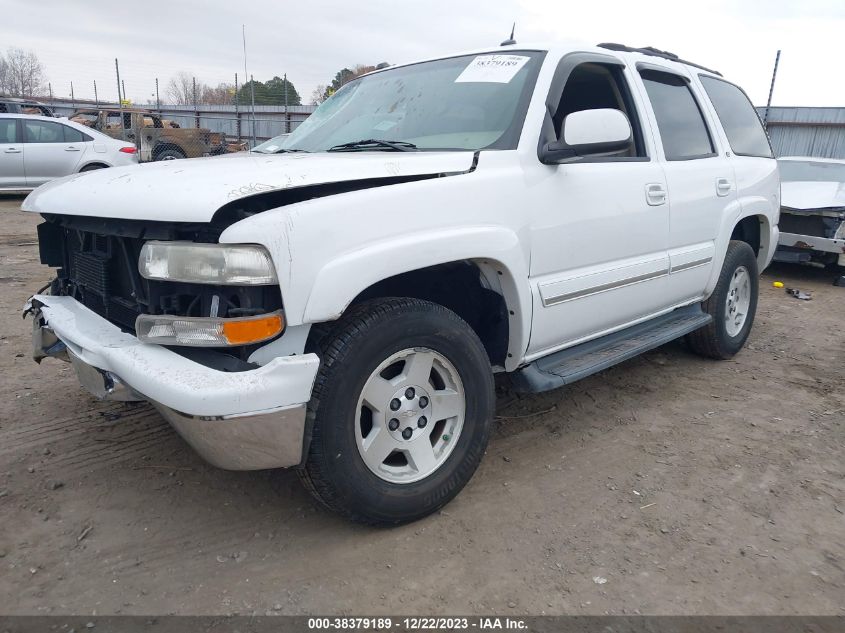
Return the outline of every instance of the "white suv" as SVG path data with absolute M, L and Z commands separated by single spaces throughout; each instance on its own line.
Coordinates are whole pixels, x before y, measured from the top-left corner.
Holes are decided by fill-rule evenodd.
M 59 270 L 48 294 L 35 294 L 25 309 L 34 315 L 36 357 L 55 356 L 71 360 L 83 384 L 103 399 L 148 399 L 208 461 L 230 470 L 297 467 L 306 486 L 327 506 L 354 520 L 385 525 L 413 520 L 444 506 L 467 483 L 485 452 L 494 411 L 493 373 L 508 372 L 519 389 L 536 392 L 559 387 L 683 335 L 693 350 L 712 358 L 729 358 L 742 348 L 755 318 L 759 271 L 769 264 L 778 241 L 779 177 L 766 134 L 745 93 L 716 73 L 657 50 L 605 45 L 587 49 L 509 46 L 383 69 L 348 83 L 270 154 L 254 154 L 163 163 L 50 183 L 26 198 L 24 209 L 45 216 L 39 231 L 42 262 Z

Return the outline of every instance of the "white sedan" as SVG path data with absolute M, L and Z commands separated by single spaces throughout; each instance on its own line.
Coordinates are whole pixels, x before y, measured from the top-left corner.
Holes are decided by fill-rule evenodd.
M 75 173 L 108 167 L 130 165 L 139 162 L 136 148 L 132 143 L 116 140 L 97 131 L 69 120 L 19 114 L 0 114 L 0 191 L 22 191 L 31 190 L 51 180 Z

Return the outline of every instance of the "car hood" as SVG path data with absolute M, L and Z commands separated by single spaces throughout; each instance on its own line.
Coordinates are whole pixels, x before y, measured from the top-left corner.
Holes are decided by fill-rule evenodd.
M 331 183 L 464 172 L 472 168 L 474 153 L 463 152 L 363 152 L 259 155 L 247 153 L 217 157 L 166 161 L 86 172 L 56 180 L 39 187 L 25 199 L 21 209 L 29 212 L 158 221 L 209 222 L 218 209 L 230 202 L 267 192 Z
M 834 181 L 794 181 L 781 183 L 781 206 L 787 208 L 801 210 L 845 208 L 845 183 Z

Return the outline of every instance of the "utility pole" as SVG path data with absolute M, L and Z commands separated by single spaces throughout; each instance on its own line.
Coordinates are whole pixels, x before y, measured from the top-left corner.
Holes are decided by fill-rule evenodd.
M 122 79 L 121 83 L 122 87 L 122 98 L 125 102 L 126 100 L 126 94 L 125 87 L 125 83 Z
M 160 109 L 161 109 L 160 105 L 159 90 L 159 82 L 158 78 L 155 79 L 156 93 L 156 108 L 160 115 Z
M 75 110 L 75 101 L 73 83 L 71 80 L 70 85 L 70 89 L 71 101 L 72 109 Z
M 119 71 L 119 65 L 118 60 L 116 57 L 115 59 L 116 79 L 117 83 L 118 97 L 121 125 L 121 136 L 122 140 L 126 141 L 126 135 L 124 122 L 123 101 L 121 97 L 121 83 Z
M 780 48 L 777 52 L 770 87 L 767 103 L 763 119 L 764 126 L 767 131 L 767 127 L 769 112 L 771 105 L 774 87 L 779 63 L 779 59 L 781 54 Z
M 96 80 L 93 81 L 93 82 L 95 98 L 95 102 L 97 109 L 99 106 L 98 93 Z
M 249 74 L 250 79 L 251 97 L 252 106 L 251 104 L 252 126 L 252 147 L 254 147 L 256 138 L 255 133 L 255 101 L 254 78 Z M 245 30 L 245 25 L 242 23 L 242 37 L 244 61 L 244 73 L 245 79 L 248 75 Z
M 53 97 L 52 87 L 50 82 L 48 82 L 48 89 L 50 98 L 51 106 L 54 106 L 54 102 Z
M 288 85 L 286 73 L 284 75 L 284 79 L 285 103 L 285 132 L 288 133 L 290 132 L 290 122 L 288 110 Z

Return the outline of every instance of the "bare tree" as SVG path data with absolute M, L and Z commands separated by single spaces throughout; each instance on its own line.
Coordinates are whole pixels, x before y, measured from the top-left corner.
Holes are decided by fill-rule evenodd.
M 2 54 L 0 54 L 0 94 L 3 94 L 9 92 L 8 79 L 8 64 Z
M 234 84 L 224 83 L 217 84 L 216 88 L 203 84 L 202 92 L 199 96 L 199 102 L 204 104 L 215 105 L 229 105 L 233 103 L 235 92 Z M 198 91 L 199 93 L 199 84 Z
M 322 103 L 328 96 L 328 86 L 320 83 L 313 91 L 311 95 L 311 101 L 312 105 L 318 105 Z
M 20 48 L 10 47 L 7 51 L 5 61 L 0 65 L 6 68 L 0 72 L 5 76 L 3 90 L 13 95 L 22 96 L 36 96 L 44 92 L 45 80 L 44 68 L 33 51 L 26 51 Z
M 194 101 L 193 84 L 194 78 L 191 73 L 185 71 L 181 71 L 171 78 L 166 88 L 166 93 L 174 105 L 192 105 Z M 197 84 L 197 96 L 201 95 L 201 84 Z

